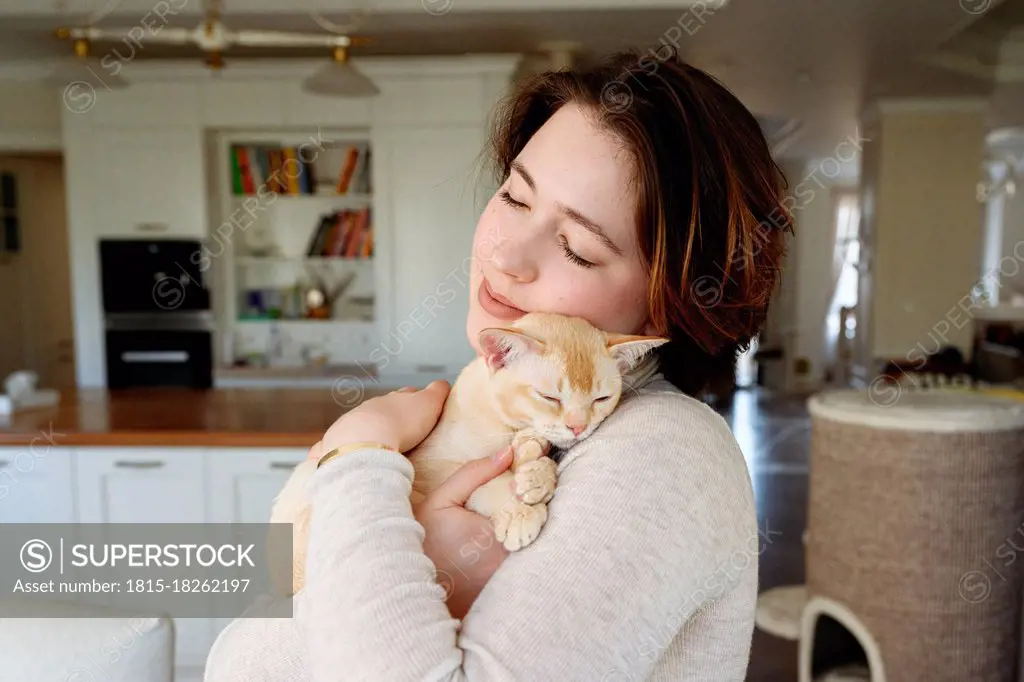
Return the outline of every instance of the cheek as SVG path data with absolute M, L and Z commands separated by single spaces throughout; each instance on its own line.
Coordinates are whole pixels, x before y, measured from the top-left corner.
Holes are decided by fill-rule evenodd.
M 569 263 L 558 273 L 554 273 L 547 289 L 557 300 L 550 303 L 555 312 L 581 317 L 597 327 L 609 332 L 634 333 L 638 331 L 646 316 L 645 281 L 640 273 L 619 274 L 603 276 L 599 273 L 576 273 L 569 269 L 577 267 Z
M 494 260 L 496 252 L 508 238 L 507 234 L 510 230 L 506 227 L 510 220 L 504 215 L 508 209 L 497 197 L 493 197 L 479 218 L 474 235 L 472 256 L 476 266 L 473 270 L 478 273 L 481 269 L 486 270 L 486 265 Z

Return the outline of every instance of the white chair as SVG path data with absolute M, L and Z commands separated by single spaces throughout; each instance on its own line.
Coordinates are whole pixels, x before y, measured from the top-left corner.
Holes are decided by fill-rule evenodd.
M 41 616 L 29 618 L 1 617 L 23 599 L 0 598 L 0 682 L 173 682 L 175 633 L 170 617 L 149 617 L 121 609 L 89 607 L 87 611 L 83 606 L 69 602 L 32 600 L 32 608 Z

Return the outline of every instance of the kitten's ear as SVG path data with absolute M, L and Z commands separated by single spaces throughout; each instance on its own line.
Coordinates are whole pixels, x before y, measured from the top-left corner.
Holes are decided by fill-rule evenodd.
M 489 368 L 492 372 L 504 367 L 510 362 L 519 357 L 530 354 L 539 354 L 544 348 L 544 343 L 515 329 L 492 327 L 481 330 L 478 336 L 479 344 L 482 350 Z
M 667 338 L 651 336 L 612 334 L 606 334 L 608 350 L 616 360 L 621 374 L 625 374 L 631 370 L 653 349 L 669 341 Z

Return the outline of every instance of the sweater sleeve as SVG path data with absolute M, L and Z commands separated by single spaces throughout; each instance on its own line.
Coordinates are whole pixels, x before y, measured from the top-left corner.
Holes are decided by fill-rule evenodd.
M 303 619 L 312 679 L 316 682 L 389 680 L 396 682 L 447 681 L 644 679 L 658 662 L 646 643 L 673 638 L 695 613 L 732 589 L 725 562 L 758 535 L 748 475 L 735 441 L 716 413 L 682 396 L 664 394 L 628 401 L 595 434 L 569 452 L 559 466 L 560 478 L 544 529 L 535 543 L 509 556 L 488 583 L 461 624 L 447 613 L 443 589 L 434 582 L 433 565 L 422 549 L 423 529 L 413 518 L 409 497 L 413 469 L 405 457 L 385 451 L 366 450 L 348 454 L 320 468 L 308 483 L 313 505 L 307 565 L 306 608 Z

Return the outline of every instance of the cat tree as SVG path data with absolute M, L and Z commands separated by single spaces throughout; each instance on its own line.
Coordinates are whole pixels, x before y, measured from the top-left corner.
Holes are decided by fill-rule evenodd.
M 824 392 L 810 399 L 812 437 L 806 556 L 807 600 L 800 617 L 799 682 L 811 682 L 819 671 L 826 626 L 839 626 L 855 638 L 865 656 L 871 682 L 918 680 L 958 682 L 978 680 L 1013 682 L 1021 637 L 1023 558 L 1007 542 L 1024 543 L 1024 484 L 1024 402 L 966 391 L 902 391 L 895 385 L 872 385 L 872 389 Z

